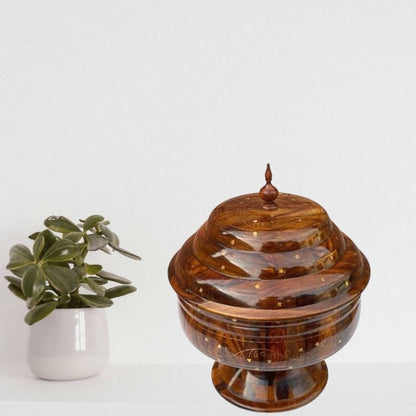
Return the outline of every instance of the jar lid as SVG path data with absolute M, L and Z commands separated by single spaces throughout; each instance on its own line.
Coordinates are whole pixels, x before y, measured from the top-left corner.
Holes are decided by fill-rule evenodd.
M 185 301 L 196 303 L 202 308 L 217 313 L 250 319 L 268 319 L 295 318 L 319 313 L 336 308 L 355 299 L 363 291 L 369 280 L 370 270 L 367 259 L 347 236 L 340 231 L 320 205 L 309 199 L 291 194 L 279 192 L 271 183 L 272 175 L 269 164 L 265 172 L 266 184 L 259 193 L 243 195 L 227 200 L 215 208 L 206 223 L 188 239 L 172 260 L 169 267 L 169 276 L 171 284 L 179 296 Z

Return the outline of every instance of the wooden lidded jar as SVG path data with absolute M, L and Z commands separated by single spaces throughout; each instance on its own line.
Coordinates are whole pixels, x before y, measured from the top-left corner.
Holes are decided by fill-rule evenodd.
M 312 401 L 325 387 L 328 375 L 325 358 L 335 353 L 347 343 L 356 328 L 360 307 L 360 295 L 369 281 L 370 269 L 366 258 L 348 237 L 339 230 L 322 207 L 313 201 L 300 196 L 279 192 L 271 183 L 271 170 L 267 164 L 266 183 L 259 193 L 244 195 L 227 200 L 215 208 L 208 220 L 195 234 L 190 237 L 172 259 L 168 271 L 170 282 L 178 296 L 181 320 L 185 333 L 195 347 L 215 360 L 212 372 L 212 380 L 218 392 L 227 400 L 246 409 L 269 412 L 291 410 Z

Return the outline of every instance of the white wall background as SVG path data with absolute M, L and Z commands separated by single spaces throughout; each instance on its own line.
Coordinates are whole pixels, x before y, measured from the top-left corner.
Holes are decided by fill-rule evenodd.
M 166 273 L 168 262 L 187 237 L 199 227 L 218 203 L 235 195 L 257 191 L 262 185 L 266 161 L 272 163 L 274 182 L 280 190 L 310 197 L 323 205 L 340 228 L 356 242 L 372 263 L 372 280 L 364 294 L 361 322 L 350 344 L 332 358 L 336 361 L 413 361 L 415 346 L 415 253 L 416 61 L 416 3 L 412 1 L 231 1 L 1 1 L 0 6 L 0 190 L 0 272 L 5 275 L 9 246 L 18 242 L 31 243 L 25 237 L 42 226 L 44 217 L 62 214 L 74 219 L 98 212 L 110 219 L 124 246 L 143 255 L 141 264 L 116 255 L 104 260 L 116 271 L 132 278 L 140 290 L 136 294 L 120 299 L 108 312 L 112 338 L 112 362 L 195 362 L 209 360 L 191 346 L 179 326 L 174 293 L 169 286 Z M 0 287 L 0 358 L 23 361 L 27 331 L 24 304 L 8 292 L 5 280 Z

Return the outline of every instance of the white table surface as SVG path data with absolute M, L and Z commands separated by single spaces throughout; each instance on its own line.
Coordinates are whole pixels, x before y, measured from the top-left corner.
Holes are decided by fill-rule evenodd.
M 50 382 L 37 379 L 30 374 L 24 363 L 17 365 L 0 361 L 0 415 L 4 416 L 93 415 L 110 416 L 149 415 L 190 415 L 195 416 L 244 415 L 257 414 L 233 406 L 219 396 L 211 382 L 209 365 L 111 364 L 100 374 L 90 379 L 66 382 Z M 329 379 L 326 387 L 319 397 L 308 405 L 284 414 L 297 415 L 373 415 L 416 416 L 416 363 L 388 363 L 340 364 L 327 362 L 329 369 Z

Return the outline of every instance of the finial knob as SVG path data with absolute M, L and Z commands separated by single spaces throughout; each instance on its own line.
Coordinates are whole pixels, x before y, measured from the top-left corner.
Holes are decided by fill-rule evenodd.
M 264 201 L 263 208 L 267 210 L 271 210 L 277 208 L 277 205 L 275 201 L 279 193 L 276 187 L 271 184 L 272 177 L 272 173 L 268 162 L 265 174 L 266 185 L 263 186 L 260 191 L 260 196 Z

